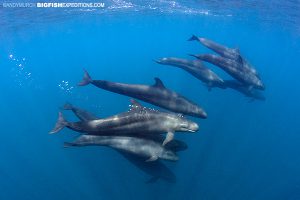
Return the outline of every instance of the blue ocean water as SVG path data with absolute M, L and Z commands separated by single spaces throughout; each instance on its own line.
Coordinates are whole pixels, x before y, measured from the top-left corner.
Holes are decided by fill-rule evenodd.
M 0 104 L 1 111 L 0 180 L 0 199 L 166 199 L 277 199 L 300 200 L 300 130 L 299 126 L 300 96 L 299 90 L 300 80 L 299 60 L 300 50 L 300 2 L 291 0 L 257 1 L 130 1 L 115 0 L 105 1 L 105 7 L 100 9 L 18 8 L 0 8 L 1 23 L 0 40 L 1 91 Z M 200 124 L 200 131 L 194 134 L 176 134 L 176 138 L 181 139 L 188 144 L 188 150 L 179 153 L 180 159 L 177 163 L 165 163 L 176 176 L 176 183 L 169 183 L 162 180 L 151 184 L 145 183 L 150 177 L 113 150 L 103 147 L 63 148 L 63 142 L 73 140 L 78 134 L 66 129 L 55 135 L 48 134 L 54 125 L 59 108 L 67 101 L 103 117 L 126 111 L 129 104 L 129 98 L 90 86 L 80 87 L 76 85 L 82 78 L 83 68 L 87 69 L 94 78 L 119 82 L 149 84 L 154 84 L 154 77 L 160 77 L 167 87 L 180 93 L 202 106 L 209 113 L 206 120 L 191 118 Z M 239 47 L 242 53 L 258 69 L 266 86 L 264 93 L 266 101 L 249 102 L 249 98 L 231 90 L 212 89 L 210 92 L 201 82 L 182 70 L 154 63 L 153 59 L 172 56 L 176 57 L 189 58 L 188 54 L 211 52 L 196 42 L 186 41 L 193 34 L 209 38 L 231 47 Z M 229 77 L 225 73 L 211 65 L 206 64 L 224 78 Z M 71 120 L 77 120 L 71 114 L 66 112 L 66 117 Z

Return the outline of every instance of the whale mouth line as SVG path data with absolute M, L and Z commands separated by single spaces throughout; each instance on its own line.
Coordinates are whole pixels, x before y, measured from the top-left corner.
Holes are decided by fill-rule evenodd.
M 195 133 L 193 132 L 196 132 L 196 130 L 188 129 L 189 128 L 184 128 L 183 131 L 191 132 Z

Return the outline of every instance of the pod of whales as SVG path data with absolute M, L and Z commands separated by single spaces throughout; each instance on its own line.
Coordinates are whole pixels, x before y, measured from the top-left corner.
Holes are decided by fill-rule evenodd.
M 174 139 L 174 133 L 178 132 L 193 133 L 199 131 L 199 124 L 185 117 L 186 115 L 203 119 L 207 118 L 207 113 L 198 104 L 175 92 L 166 88 L 164 84 L 159 78 L 155 78 L 155 84 L 148 85 L 120 83 L 103 80 L 93 80 L 85 69 L 82 81 L 77 86 L 84 86 L 90 84 L 102 89 L 132 98 L 129 110 L 109 117 L 101 118 L 83 109 L 66 102 L 59 113 L 57 121 L 54 127 L 50 132 L 51 134 L 59 132 L 66 127 L 81 134 L 73 141 L 64 143 L 64 147 L 105 146 L 114 149 L 127 160 L 139 169 L 152 176 L 147 182 L 152 183 L 160 179 L 170 182 L 176 182 L 176 176 L 169 168 L 164 165 L 163 161 L 170 161 L 174 162 L 179 160 L 178 151 L 183 151 L 187 149 L 187 144 L 180 140 Z M 266 100 L 261 90 L 265 90 L 265 86 L 258 71 L 241 54 L 239 48 L 230 48 L 208 39 L 193 35 L 188 41 L 197 41 L 217 54 L 189 54 L 197 59 L 192 60 L 172 57 L 165 57 L 155 60 L 157 64 L 174 66 L 187 72 L 204 83 L 209 90 L 213 88 L 230 89 L 234 90 L 250 98 L 250 100 Z M 224 80 L 212 70 L 203 64 L 207 62 L 220 68 L 226 73 L 231 76 L 234 80 Z M 74 122 L 70 122 L 64 118 L 63 113 L 66 110 L 72 111 L 77 116 L 80 121 Z M 168 112 L 157 109 L 148 108 L 143 106 L 134 99 L 138 99 L 164 109 L 168 110 Z
M 239 48 L 230 48 L 223 45 L 217 43 L 211 40 L 205 38 L 201 38 L 194 35 L 187 41 L 198 41 L 206 47 L 210 49 L 218 54 L 224 58 L 225 58 L 236 61 L 243 65 L 244 70 L 254 74 L 257 75 L 259 75 L 258 74 L 255 68 L 253 68 L 250 64 L 240 53 L 240 52 Z
M 69 103 L 66 103 L 63 107 L 64 110 L 70 110 L 82 121 L 88 121 L 98 119 L 102 119 L 94 115 L 87 111 L 80 108 L 76 107 Z M 176 152 L 179 151 L 183 151 L 187 149 L 187 145 L 183 142 L 175 139 L 171 141 L 164 146 L 166 148 Z M 164 137 L 160 135 L 153 135 L 140 133 L 139 136 L 140 137 L 151 140 L 153 140 L 159 143 L 163 143 L 164 139 Z
M 158 160 L 155 162 L 145 162 L 145 158 L 141 156 L 136 152 L 134 153 L 130 153 L 127 151 L 119 149 L 114 149 L 119 153 L 132 164 L 147 174 L 148 174 L 152 177 L 146 183 L 153 183 L 160 179 L 164 180 L 171 183 L 176 182 L 176 176 L 165 164 Z M 62 108 L 65 110 L 71 110 L 79 119 L 83 121 L 87 121 L 96 119 L 100 119 L 100 118 L 90 113 L 89 112 L 78 107 L 76 107 L 69 103 L 66 103 Z M 187 149 L 187 145 L 183 141 L 177 140 L 172 140 L 163 147 L 166 149 L 172 151 L 175 153 L 179 151 L 183 151 Z M 152 140 L 160 145 L 163 141 L 164 137 L 157 135 L 151 135 L 141 134 L 138 136 L 148 140 Z M 86 143 L 86 146 L 94 145 L 92 144 Z M 66 146 L 73 146 L 65 143 Z M 82 142 L 80 146 L 85 146 Z
M 238 48 L 233 49 L 222 45 L 208 39 L 199 37 L 194 35 L 187 41 L 198 41 L 206 47 L 219 54 L 219 56 L 211 54 L 190 54 L 200 60 L 210 63 L 220 68 L 247 87 L 251 91 L 253 88 L 263 90 L 266 88 L 260 77 L 257 71 L 241 54 Z

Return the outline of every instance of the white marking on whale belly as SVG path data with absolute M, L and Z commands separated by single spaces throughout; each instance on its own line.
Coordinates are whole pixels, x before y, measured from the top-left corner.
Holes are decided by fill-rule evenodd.
M 119 117 L 116 117 L 112 118 L 113 121 L 115 121 L 119 120 Z
M 90 126 L 92 126 L 92 128 L 96 128 L 98 123 L 98 121 L 96 120 L 94 120 L 90 122 Z

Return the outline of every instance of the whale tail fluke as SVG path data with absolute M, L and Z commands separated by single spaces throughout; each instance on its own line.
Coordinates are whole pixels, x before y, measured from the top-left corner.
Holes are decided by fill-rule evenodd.
M 82 81 L 78 83 L 78 86 L 84 86 L 89 84 L 93 81 L 92 80 L 88 72 L 86 72 L 88 71 L 84 69 L 84 75 Z
M 199 40 L 197 36 L 193 35 L 192 34 L 191 38 L 190 38 L 186 41 L 190 41 Z
M 58 120 L 57 121 L 54 128 L 48 133 L 53 134 L 58 132 L 64 128 L 67 124 L 67 122 L 64 118 L 61 112 L 59 112 Z
M 62 109 L 67 110 L 72 110 L 73 109 L 73 105 L 71 104 L 72 103 L 66 102 L 62 108 Z

